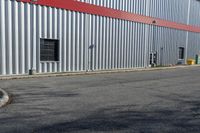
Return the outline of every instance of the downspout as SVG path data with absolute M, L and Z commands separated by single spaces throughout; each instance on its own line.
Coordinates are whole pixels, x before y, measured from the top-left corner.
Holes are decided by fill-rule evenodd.
M 189 31 L 187 31 L 186 34 L 186 43 L 185 56 L 185 65 L 187 62 L 188 55 L 188 51 L 189 37 Z M 187 21 L 187 25 L 191 24 L 190 23 L 190 18 L 191 4 L 191 0 L 188 0 L 188 8 Z
M 144 58 L 144 67 L 148 67 L 149 65 L 148 61 L 149 53 L 147 50 L 148 45 L 149 41 L 149 31 L 150 25 L 146 24 L 145 27 L 145 44 L 144 55 L 145 53 Z M 147 0 L 146 9 L 146 16 L 149 16 L 150 14 L 150 0 Z

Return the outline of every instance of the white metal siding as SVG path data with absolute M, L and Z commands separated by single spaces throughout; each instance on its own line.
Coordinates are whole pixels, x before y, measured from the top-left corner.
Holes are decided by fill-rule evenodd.
M 163 46 L 163 65 L 176 64 L 178 60 L 178 47 L 186 47 L 187 36 L 187 32 L 179 30 L 160 27 L 156 27 L 144 24 L 94 15 L 87 14 L 60 9 L 25 3 L 8 0 L 0 0 L 0 65 L 0 75 L 21 74 L 28 73 L 28 69 L 35 69 L 39 72 L 64 72 L 75 71 L 98 70 L 111 69 L 147 67 L 149 64 L 149 55 L 152 50 L 153 42 L 153 37 L 155 40 L 155 47 L 158 52 L 159 62 L 160 64 L 161 50 Z M 155 10 L 151 9 L 157 5 L 152 5 L 152 0 L 146 3 L 145 0 L 127 1 L 139 8 L 134 8 L 123 6 L 123 1 L 119 0 L 122 4 L 112 3 L 110 1 L 106 4 L 117 9 L 125 10 L 136 13 L 159 17 L 165 16 L 164 13 L 167 9 L 160 11 L 160 9 Z M 58 39 L 60 44 L 59 62 L 40 62 L 40 38 L 54 39 Z M 200 33 L 192 33 L 188 32 L 188 47 L 187 51 L 188 57 L 193 58 L 200 50 Z M 187 22 L 187 17 L 185 18 L 183 14 L 188 12 L 186 9 L 182 14 L 174 14 L 179 17 L 163 17 L 163 19 L 173 20 L 179 22 Z M 181 8 L 176 10 L 183 10 L 182 6 L 188 2 L 184 1 L 183 3 L 179 2 Z M 168 0 L 163 3 L 159 3 L 165 7 L 170 1 Z M 107 5 L 100 0 L 95 3 L 101 5 Z M 88 48 L 92 45 L 94 46 L 93 52 Z M 176 8 L 177 2 L 175 2 L 175 6 L 170 8 Z M 191 20 L 190 24 L 194 24 Z
M 159 18 L 166 20 L 182 23 L 187 23 L 187 14 L 189 7 L 189 2 L 191 2 L 191 17 L 190 19 L 196 22 L 191 22 L 191 24 L 195 25 L 199 25 L 200 11 L 199 13 L 200 5 L 200 1 L 196 0 L 77 0 L 79 1 L 101 6 L 119 10 L 143 15 L 148 16 Z

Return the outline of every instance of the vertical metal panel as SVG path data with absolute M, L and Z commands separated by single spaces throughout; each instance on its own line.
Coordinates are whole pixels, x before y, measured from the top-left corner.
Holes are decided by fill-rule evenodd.
M 32 51 L 31 50 L 31 35 L 32 31 L 31 29 L 32 25 L 31 24 L 31 5 L 27 3 L 26 5 L 25 3 L 25 17 L 24 15 L 25 19 L 25 34 L 26 32 L 25 36 L 26 40 L 25 38 L 25 72 L 28 73 L 28 70 L 31 69 L 31 64 L 30 66 L 31 58 L 30 56 Z
M 0 7 L 0 19 L 1 17 L 0 26 L 0 42 L 1 54 L 0 58 L 1 57 L 0 61 L 1 67 L 0 66 L 1 70 L 1 74 L 5 75 L 6 73 L 6 50 L 5 52 L 6 46 L 6 44 L 5 40 L 6 42 L 5 32 L 6 28 L 5 23 L 5 10 L 6 6 L 5 5 L 5 1 L 3 0 L 1 2 L 0 0 L 0 5 L 3 5 L 1 6 Z
M 36 33 L 37 35 L 36 31 L 37 33 L 36 28 L 37 30 L 36 21 L 36 8 L 37 8 L 36 6 L 32 6 L 31 9 L 31 14 L 33 14 L 31 18 L 31 26 L 32 24 L 31 29 L 32 27 L 31 32 L 32 30 L 31 39 L 31 46 L 30 46 L 32 50 L 31 59 L 32 59 L 31 64 L 31 69 L 37 70 L 36 69 L 36 63 L 37 65 L 36 60 L 37 56 L 36 51 L 36 45 L 37 37 Z
M 42 27 L 41 29 L 42 25 L 42 11 L 41 13 L 42 9 L 41 6 L 37 6 L 36 9 L 36 42 L 35 46 L 36 50 L 35 49 L 36 59 L 36 68 L 34 68 L 38 71 L 36 72 L 41 72 L 40 56 L 40 45 L 37 44 L 40 44 L 40 39 L 37 38 L 40 38 L 42 33 L 41 31 Z
M 7 62 L 6 67 L 8 68 L 7 71 L 8 74 L 12 74 L 13 73 L 12 69 L 13 71 L 12 60 L 13 62 L 12 51 L 12 39 L 13 41 L 12 37 L 13 39 L 12 28 L 13 28 L 12 25 L 12 8 L 8 8 L 12 6 L 10 2 L 6 1 L 6 8 L 5 12 L 7 17 L 5 19 L 6 26 L 5 24 L 6 28 L 7 26 L 6 35 L 6 50 Z
M 19 46 L 19 39 L 18 34 L 15 34 L 13 37 L 13 54 L 16 56 L 13 56 L 13 60 L 14 60 L 13 66 L 14 68 L 13 73 L 18 74 L 19 72 L 19 48 L 18 50 Z M 13 27 L 14 27 L 12 31 L 13 33 L 18 32 L 18 11 L 17 9 L 18 3 L 14 2 L 16 3 L 11 3 L 13 4 L 13 8 L 12 12 L 14 21 L 15 22 L 17 23 L 13 23 Z

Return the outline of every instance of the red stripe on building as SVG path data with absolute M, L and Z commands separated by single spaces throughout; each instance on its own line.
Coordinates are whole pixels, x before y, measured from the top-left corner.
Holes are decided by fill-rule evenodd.
M 37 0 L 37 2 L 30 2 L 34 0 L 16 0 L 18 1 L 31 3 L 40 5 L 53 7 L 60 8 L 73 11 L 82 12 L 84 13 L 96 15 L 108 17 L 117 19 L 121 19 L 130 21 L 153 25 L 170 28 L 187 31 L 200 33 L 200 27 L 183 24 L 170 21 L 164 20 L 157 18 L 149 17 L 141 15 L 118 10 L 113 9 L 99 6 L 93 5 L 86 3 L 80 2 L 73 0 Z M 157 23 L 152 23 L 155 22 Z

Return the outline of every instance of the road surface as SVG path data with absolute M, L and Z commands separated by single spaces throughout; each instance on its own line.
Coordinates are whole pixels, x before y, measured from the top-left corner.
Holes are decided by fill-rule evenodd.
M 135 72 L 89 75 L 62 77 L 43 78 L 0 81 L 0 87 L 13 95 L 13 100 L 12 104 L 0 109 L 0 133 L 67 133 L 71 132 L 78 133 L 92 132 L 121 133 L 200 133 L 200 67 L 192 67 L 190 68 L 180 68 L 176 69 L 155 71 Z

